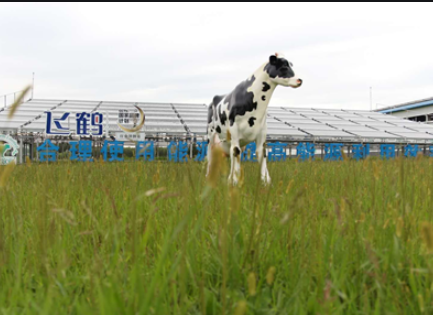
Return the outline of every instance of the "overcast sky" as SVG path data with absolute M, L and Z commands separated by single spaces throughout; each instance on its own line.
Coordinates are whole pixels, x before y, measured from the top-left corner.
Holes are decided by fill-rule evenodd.
M 370 86 L 373 86 L 373 108 L 396 104 L 433 96 L 433 25 L 431 21 L 433 4 L 296 4 L 292 3 L 195 4 L 10 4 L 0 3 L 0 95 L 19 90 L 31 81 L 32 72 L 36 73 L 35 98 L 120 101 L 169 102 L 190 102 L 209 103 L 214 95 L 228 93 L 240 82 L 248 77 L 275 52 L 283 52 L 294 65 L 295 73 L 305 81 L 300 89 L 278 87 L 270 105 L 327 108 L 370 109 Z

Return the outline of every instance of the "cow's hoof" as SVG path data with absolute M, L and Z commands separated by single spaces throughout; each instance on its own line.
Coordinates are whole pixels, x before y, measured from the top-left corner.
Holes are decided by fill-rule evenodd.
M 264 176 L 266 177 L 262 177 L 262 182 L 265 186 L 269 186 L 271 184 L 271 180 L 269 176 Z
M 237 179 L 233 177 L 229 177 L 228 180 L 228 184 L 230 185 L 237 186 L 238 184 L 238 179 Z

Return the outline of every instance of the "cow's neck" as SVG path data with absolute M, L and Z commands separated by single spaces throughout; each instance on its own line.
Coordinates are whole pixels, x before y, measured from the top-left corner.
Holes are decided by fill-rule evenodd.
M 255 71 L 253 75 L 256 79 L 248 90 L 254 93 L 254 102 L 257 102 L 257 113 L 263 115 L 265 118 L 267 111 L 268 105 L 275 89 L 277 85 L 270 80 L 269 76 L 265 70 L 266 63 L 265 63 Z M 265 85 L 268 89 L 264 91 Z M 263 96 L 265 96 L 265 100 L 262 99 Z

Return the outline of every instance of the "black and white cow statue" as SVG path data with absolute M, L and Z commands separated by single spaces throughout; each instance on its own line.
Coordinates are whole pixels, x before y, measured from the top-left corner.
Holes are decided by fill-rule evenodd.
M 208 135 L 209 139 L 208 154 L 208 175 L 212 161 L 212 150 L 215 145 L 220 145 L 224 151 L 231 159 L 231 169 L 228 181 L 236 186 L 240 178 L 240 162 L 241 148 L 252 142 L 256 141 L 256 155 L 261 168 L 261 179 L 266 184 L 270 184 L 270 177 L 267 168 L 265 154 L 266 150 L 265 145 L 267 133 L 267 110 L 269 102 L 276 87 L 280 85 L 296 88 L 302 86 L 302 80 L 296 76 L 293 70 L 293 64 L 286 60 L 282 54 L 277 53 L 269 57 L 269 61 L 260 66 L 247 80 L 242 82 L 230 93 L 226 95 L 215 96 L 208 110 Z

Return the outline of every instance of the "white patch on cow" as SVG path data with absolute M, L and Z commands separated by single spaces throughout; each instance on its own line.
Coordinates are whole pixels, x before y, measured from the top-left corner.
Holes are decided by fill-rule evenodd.
M 280 85 L 286 86 L 295 87 L 295 88 L 300 86 L 299 79 L 296 75 L 295 77 L 289 78 L 282 78 L 278 77 L 271 79 L 275 84 Z

